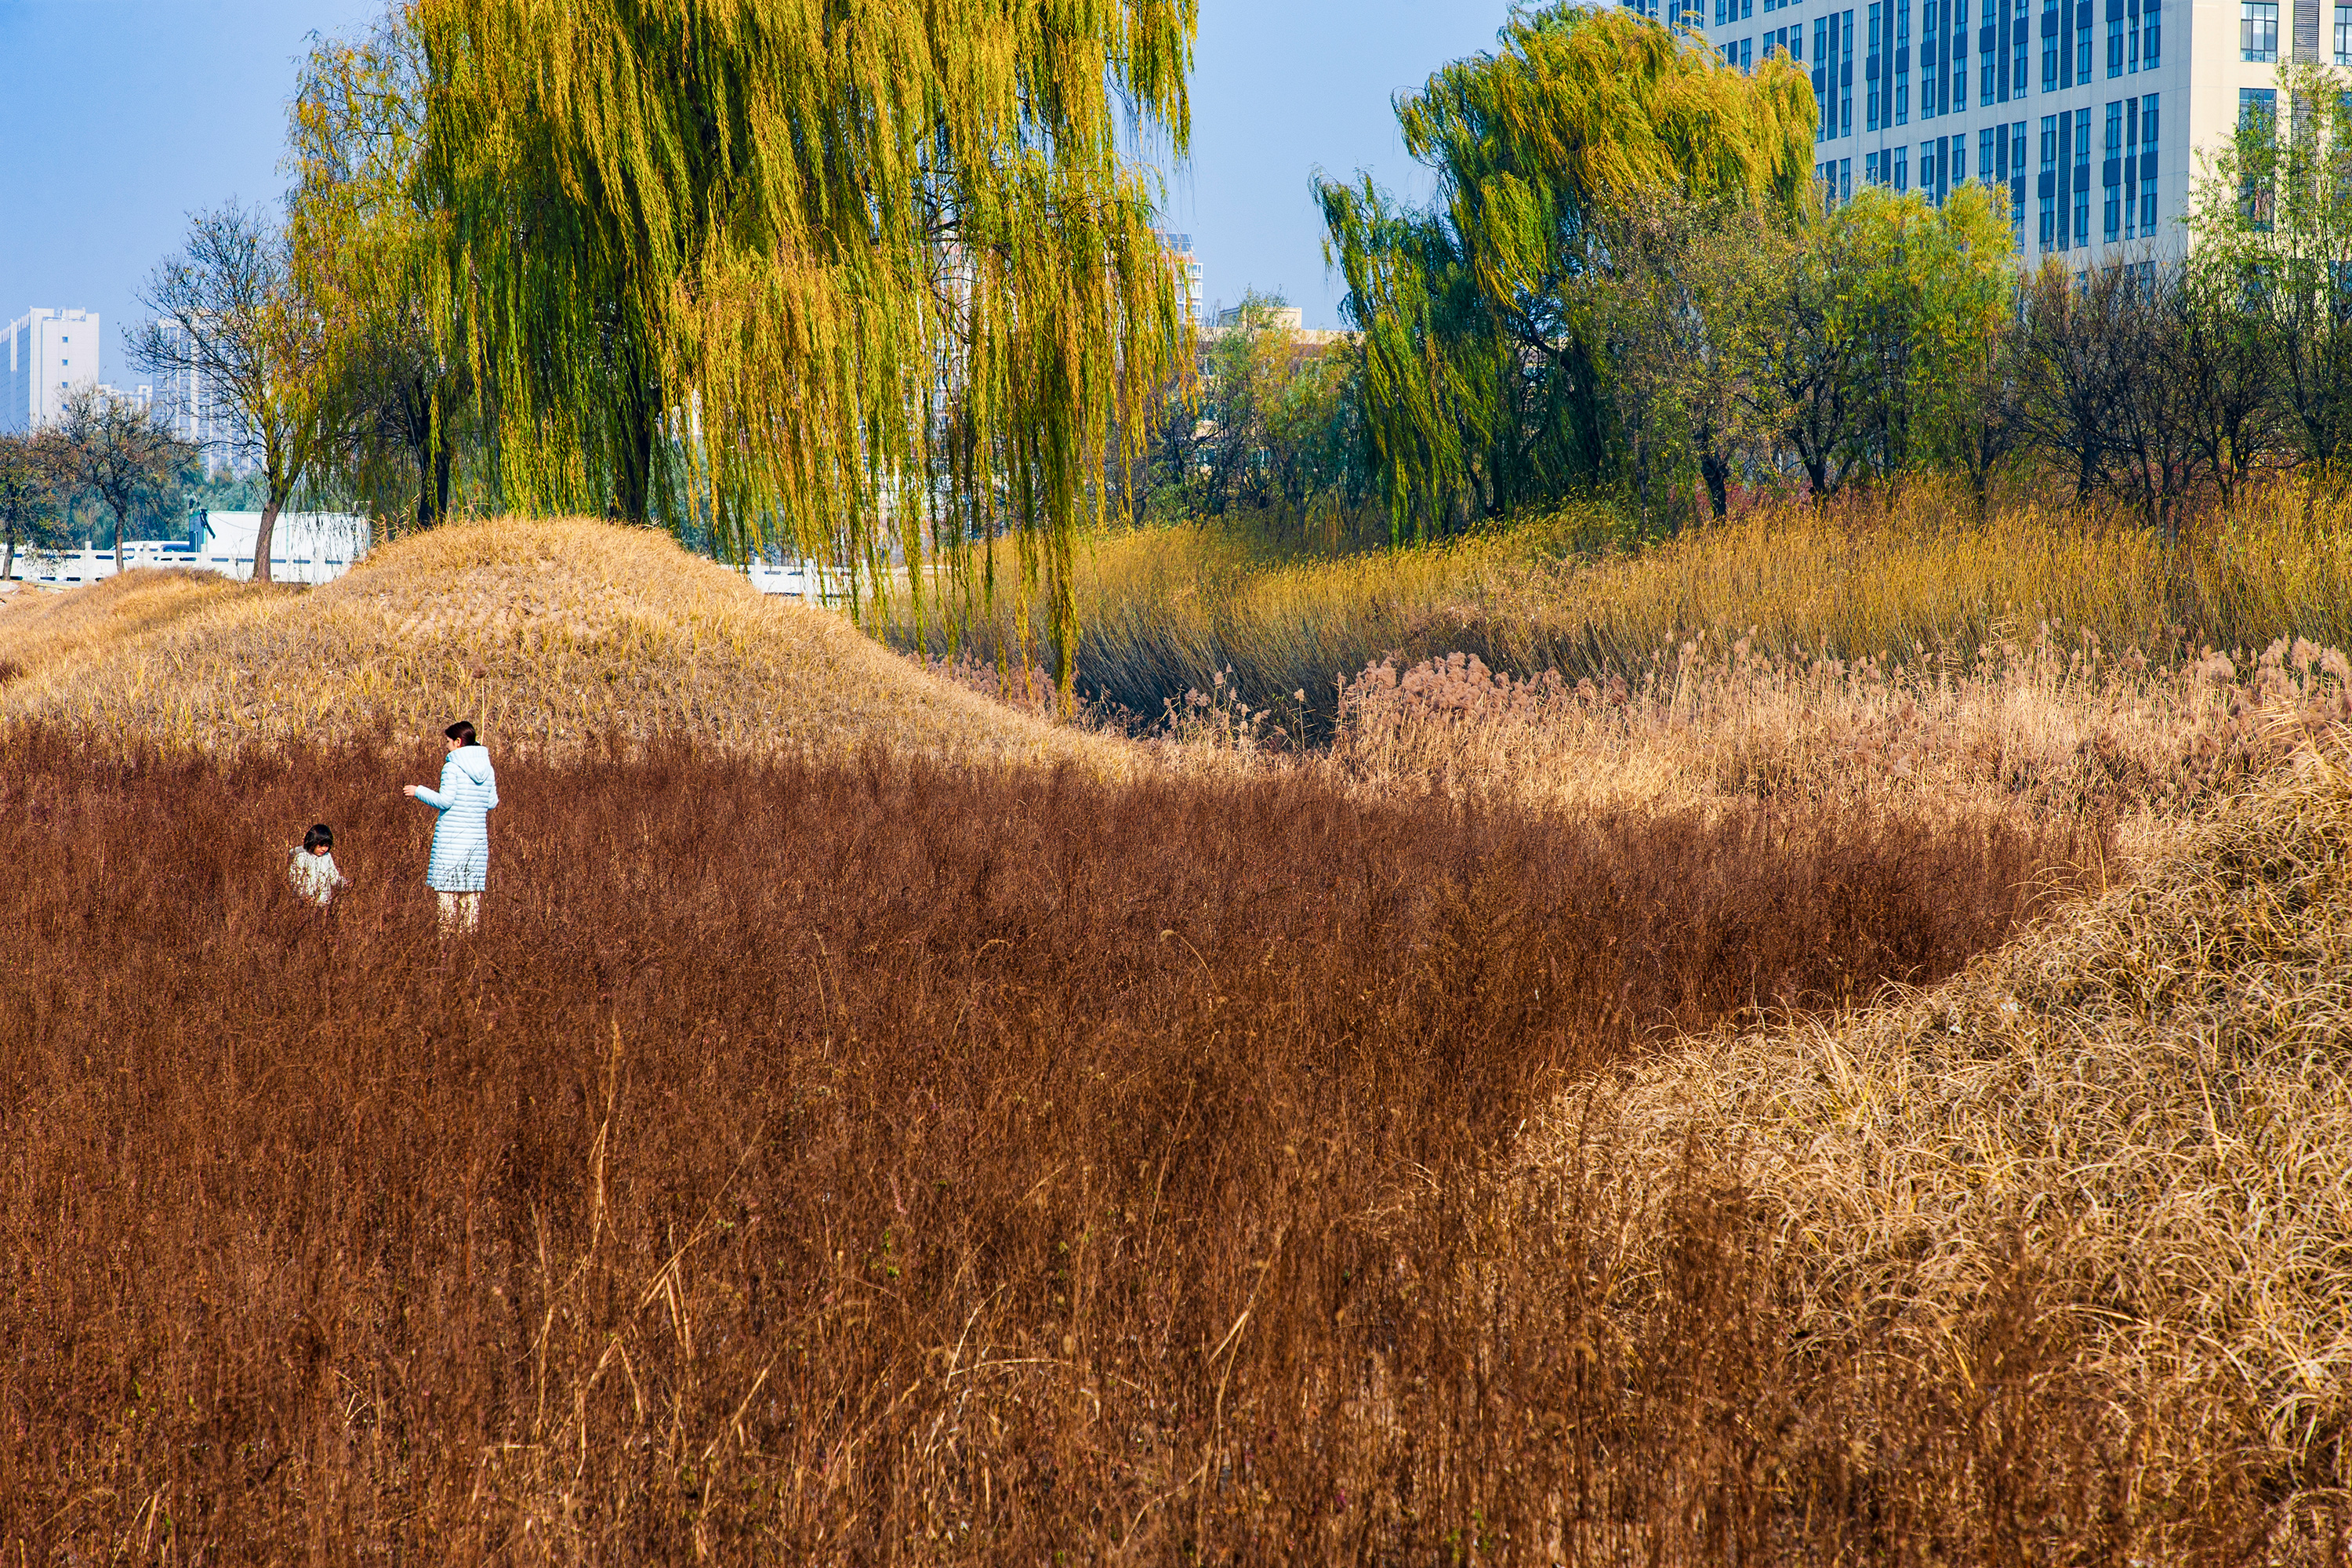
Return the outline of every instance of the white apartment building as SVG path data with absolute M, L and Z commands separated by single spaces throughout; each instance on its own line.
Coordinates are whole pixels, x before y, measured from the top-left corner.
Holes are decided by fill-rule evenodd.
M 0 343 L 0 432 L 22 432 L 53 421 L 61 415 L 65 399 L 75 387 L 97 384 L 100 376 L 102 332 L 100 314 L 84 310 L 34 308 L 9 324 Z
M 1165 230 L 1154 230 L 1165 252 L 1187 320 L 1197 325 L 1204 322 L 1202 291 L 1202 268 L 1194 250 L 1192 237 L 1189 234 Z
M 2352 0 L 2287 0 L 2284 28 L 2280 0 L 1683 0 L 1683 22 L 1742 69 L 1780 52 L 1809 71 L 1817 100 L 1816 174 L 1840 200 L 1867 182 L 1918 192 L 1936 204 L 1971 178 L 2007 186 L 2021 258 L 2030 264 L 2050 255 L 2080 265 L 2111 246 L 2179 245 L 2200 158 L 2218 150 L 2245 114 L 2276 110 L 2278 65 L 2294 58 L 2352 66 Z M 1623 0 L 1643 14 L 1661 17 L 1661 0 Z M 1670 22 L 1677 0 L 1663 0 Z
M 171 421 L 174 435 L 197 447 L 206 471 L 235 468 L 229 416 L 207 388 L 203 372 L 194 366 L 165 371 L 154 389 L 153 406 Z M 173 321 L 164 321 L 158 323 L 167 335 L 176 337 L 183 330 Z

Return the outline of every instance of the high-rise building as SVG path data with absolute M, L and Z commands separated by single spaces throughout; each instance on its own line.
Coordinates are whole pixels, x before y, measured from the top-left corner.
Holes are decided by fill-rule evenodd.
M 233 468 L 235 454 L 229 443 L 231 433 L 228 416 L 205 384 L 204 373 L 192 365 L 164 371 L 154 389 L 153 407 L 171 421 L 174 435 L 198 447 L 206 471 Z M 166 321 L 157 323 L 168 337 L 177 337 L 184 330 L 176 322 Z
M 101 320 L 96 311 L 35 308 L 10 323 L 0 344 L 0 432 L 21 432 L 53 422 L 62 415 L 64 401 L 72 389 L 98 383 L 101 367 Z
M 1808 71 L 1816 95 L 1815 174 L 1839 201 L 1864 183 L 1916 191 L 1937 205 L 1969 179 L 2006 186 L 2021 258 L 2029 264 L 2054 256 L 2079 267 L 2116 247 L 2179 249 L 2200 158 L 2215 153 L 2246 116 L 2276 110 L 2278 65 L 2292 58 L 2352 66 L 2352 0 L 2288 0 L 2291 26 L 2282 31 L 2279 0 L 1685 0 L 1684 23 L 1743 69 L 1781 54 Z M 1656 17 L 1662 0 L 1624 0 Z M 2335 5 L 2332 31 L 2322 31 L 2321 4 Z
M 1205 325 L 1202 290 L 1202 269 L 1194 252 L 1192 238 L 1189 234 L 1160 230 L 1155 232 L 1166 253 L 1188 321 L 1197 326 Z

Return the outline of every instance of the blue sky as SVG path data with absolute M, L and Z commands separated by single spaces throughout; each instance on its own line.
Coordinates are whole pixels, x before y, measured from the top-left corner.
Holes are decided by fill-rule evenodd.
M 383 0 L 0 0 L 0 323 L 36 305 L 95 308 L 106 313 L 108 378 L 124 376 L 121 344 L 140 281 L 181 237 L 186 213 L 229 199 L 272 200 L 279 192 L 285 104 L 308 34 L 348 30 L 378 13 Z M 1509 10 L 1507 0 L 1202 0 L 1193 100 L 1193 156 L 1170 181 L 1170 225 L 1194 234 L 1208 300 L 1232 302 L 1248 287 L 1286 293 L 1315 325 L 1336 325 L 1339 289 L 1326 276 L 1309 182 L 1315 167 L 1343 176 L 1361 167 L 1402 192 L 1426 192 L 1397 137 L 1390 99 L 1448 59 L 1488 47 Z

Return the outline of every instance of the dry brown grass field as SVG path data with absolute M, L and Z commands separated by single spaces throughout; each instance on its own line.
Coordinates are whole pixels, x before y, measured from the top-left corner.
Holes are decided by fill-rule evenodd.
M 1601 1500 L 1620 1540 L 1684 1539 L 1685 1501 L 1651 1485 L 1650 1423 L 1713 1422 L 1715 1340 L 1641 1368 L 1587 1363 L 1597 1321 L 1513 1325 L 1469 1311 L 1490 1256 L 1473 1176 L 1556 1091 L 1669 1030 L 1702 1030 L 1773 1007 L 1826 1010 L 1892 976 L 1930 981 L 1998 942 L 2091 849 L 2074 834 L 1641 814 L 1564 823 L 1428 798 L 1374 808 L 1297 780 L 1089 784 L 1069 770 L 953 771 L 921 763 L 762 763 L 690 753 L 507 763 L 484 933 L 444 945 L 419 880 L 427 818 L 394 785 L 430 773 L 434 747 L 130 757 L 51 729 L 17 729 L 0 761 L 0 1536 L 23 1561 L 922 1562 L 1435 1560 L 1478 1538 L 1528 1555 Z M 287 847 L 314 817 L 332 821 L 352 889 L 327 916 L 291 897 Z M 1790 1450 L 1791 1527 L 1820 1508 L 1819 1456 Z M 1522 1400 L 1487 1379 L 1544 1370 Z
M 142 575 L 1 614 L 0 851 L 0 1562 L 320 1562 L 2345 1563 L 2352 1561 L 2352 1117 L 2342 971 L 2352 951 L 2351 666 L 2319 634 L 2332 547 L 2290 510 L 2205 557 L 2197 578 L 2272 631 L 2220 653 L 1987 612 L 1981 637 L 1846 647 L 1823 628 L 1898 628 L 2034 559 L 2029 529 L 1997 521 L 1949 561 L 1901 517 L 1883 562 L 1824 522 L 1767 519 L 1559 583 L 1622 594 L 1623 658 L 1547 679 L 1496 674 L 1463 615 L 1348 667 L 1325 731 L 1217 681 L 1143 742 L 975 693 L 992 670 L 927 670 L 645 536 L 591 523 L 474 525 L 399 543 L 331 589 L 261 590 Z M 488 928 L 441 942 L 421 881 L 433 731 L 463 709 L 501 762 Z M 323 817 L 356 884 L 327 918 L 291 900 L 286 850 Z M 1481 544 L 1404 565 L 1400 591 L 1441 602 L 1450 564 L 1479 554 L 1494 604 L 1535 580 Z M 1768 537 L 1801 523 L 1848 574 L 1808 608 Z M 2138 541 L 2089 530 L 2044 582 L 2123 563 Z M 2160 612 L 2187 590 L 2137 579 L 2078 594 Z M 1375 564 L 1313 579 L 1360 603 Z

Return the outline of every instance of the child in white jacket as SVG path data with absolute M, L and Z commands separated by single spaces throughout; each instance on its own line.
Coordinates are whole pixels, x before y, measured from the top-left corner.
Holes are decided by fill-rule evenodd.
M 330 904 L 336 890 L 350 884 L 348 879 L 341 874 L 333 858 L 333 833 L 327 824 L 314 824 L 306 833 L 300 847 L 293 852 L 289 875 L 299 896 L 323 908 Z

